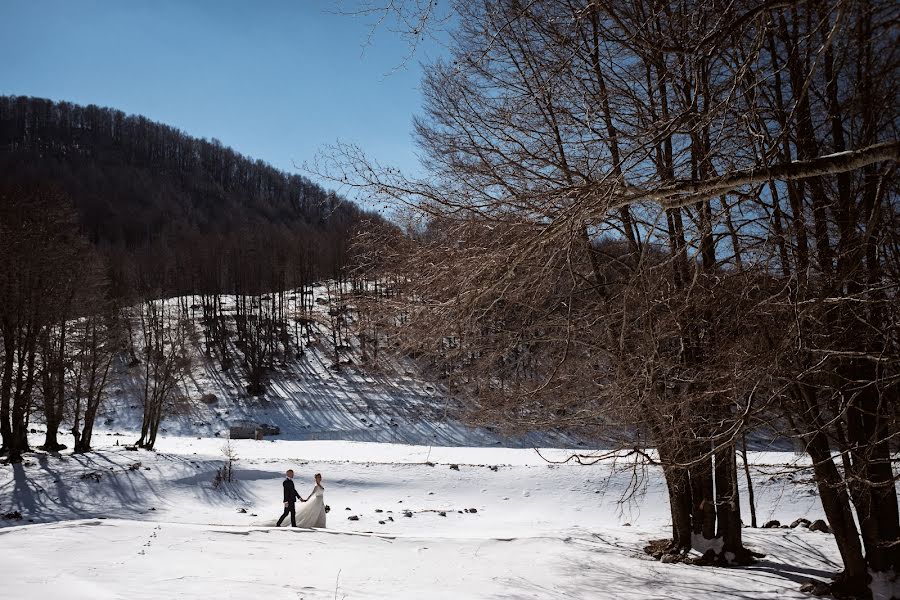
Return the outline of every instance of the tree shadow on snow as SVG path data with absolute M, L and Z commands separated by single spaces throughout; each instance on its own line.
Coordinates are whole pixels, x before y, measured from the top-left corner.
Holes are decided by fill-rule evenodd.
M 767 539 L 767 549 L 775 555 L 750 566 L 726 568 L 677 564 L 663 564 L 645 556 L 640 549 L 618 540 L 594 536 L 590 538 L 564 538 L 563 543 L 580 550 L 574 558 L 567 554 L 564 562 L 555 566 L 552 560 L 544 568 L 559 569 L 552 585 L 544 585 L 524 577 L 501 578 L 508 590 L 492 597 L 498 600 L 526 597 L 556 597 L 593 599 L 690 600 L 703 597 L 755 600 L 762 598 L 805 597 L 799 591 L 799 586 L 813 579 L 828 580 L 841 567 L 801 536 L 785 532 L 778 540 Z M 791 561 L 781 560 L 778 556 L 790 556 Z
M 19 511 L 27 522 L 42 523 L 70 519 L 105 517 L 118 517 L 133 518 L 148 511 L 148 500 L 159 499 L 153 494 L 146 475 L 139 469 L 129 470 L 126 465 L 116 463 L 102 454 L 65 456 L 51 462 L 49 455 L 36 453 L 28 456 L 26 462 L 36 461 L 37 465 L 16 464 L 8 466 L 12 471 L 12 479 L 0 487 L 0 497 L 9 499 L 0 508 L 4 511 Z M 0 527 L 22 525 L 22 521 L 3 521 Z M 95 476 L 80 477 L 92 472 Z

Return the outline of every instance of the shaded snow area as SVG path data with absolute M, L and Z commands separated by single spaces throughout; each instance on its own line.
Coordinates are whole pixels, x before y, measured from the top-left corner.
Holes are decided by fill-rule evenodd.
M 28 454 L 24 465 L 0 466 L 0 511 L 21 513 L 21 520 L 0 520 L 0 573 L 7 598 L 157 599 L 162 598 L 480 598 L 689 599 L 716 598 L 802 598 L 800 583 L 825 578 L 839 569 L 839 558 L 832 536 L 806 529 L 744 529 L 747 545 L 768 555 L 753 567 L 728 569 L 656 562 L 642 552 L 645 543 L 670 533 L 665 483 L 657 469 L 637 470 L 607 461 L 591 466 L 549 464 L 532 449 L 437 447 L 331 441 L 235 441 L 235 481 L 213 488 L 214 473 L 223 463 L 220 438 L 162 437 L 157 452 L 131 451 L 113 445 L 116 436 L 102 436 L 98 451 L 84 456 Z M 791 453 L 751 453 L 760 521 L 822 517 L 812 482 L 801 474 L 785 475 L 800 460 Z M 281 511 L 282 472 L 291 466 L 297 471 L 297 488 L 304 497 L 312 490 L 312 474 L 322 472 L 329 511 L 326 531 L 271 527 Z M 565 458 L 567 451 L 549 449 L 540 453 L 551 460 Z
M 322 286 L 313 290 L 313 311 L 288 312 L 291 320 L 296 316 L 310 320 L 309 336 L 300 329 L 291 328 L 292 342 L 288 351 L 276 352 L 266 378 L 266 392 L 256 397 L 246 392 L 247 379 L 241 351 L 234 343 L 237 337 L 233 320 L 235 297 L 222 295 L 222 310 L 230 332 L 229 353 L 235 364 L 224 370 L 217 350 L 207 354 L 203 333 L 202 312 L 194 297 L 166 299 L 166 309 L 172 314 L 180 314 L 179 306 L 191 307 L 188 313 L 187 353 L 191 360 L 190 370 L 181 381 L 161 425 L 161 435 L 227 436 L 231 425 L 268 423 L 281 429 L 277 439 L 314 440 L 343 440 L 452 446 L 569 447 L 584 445 L 589 441 L 559 432 L 531 432 L 508 437 L 485 427 L 469 427 L 461 422 L 461 403 L 451 397 L 440 383 L 422 379 L 412 361 L 398 360 L 383 348 L 375 361 L 370 347 L 364 359 L 359 338 L 351 332 L 357 327 L 352 309 L 342 316 L 344 337 L 340 346 L 340 366 L 336 368 L 332 327 L 328 312 L 335 304 Z M 142 364 L 129 367 L 123 357 L 115 363 L 107 398 L 97 420 L 97 430 L 114 433 L 138 432 L 141 425 Z M 136 347 L 140 348 L 140 324 L 136 316 L 133 325 Z

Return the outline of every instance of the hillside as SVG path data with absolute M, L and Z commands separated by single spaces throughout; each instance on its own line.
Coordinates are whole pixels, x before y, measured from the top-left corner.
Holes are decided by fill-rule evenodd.
M 0 181 L 39 182 L 62 190 L 75 207 L 83 233 L 107 258 L 123 279 L 134 276 L 128 271 L 140 270 L 142 279 L 157 281 L 162 273 L 164 290 L 198 293 L 197 285 L 213 285 L 197 280 L 196 273 L 212 268 L 207 257 L 237 248 L 252 252 L 264 240 L 281 248 L 293 248 L 293 262 L 317 275 L 333 273 L 342 264 L 349 228 L 364 215 L 357 206 L 301 176 L 284 172 L 235 152 L 218 141 L 194 138 L 172 127 L 113 109 L 17 96 L 1 96 L 0 101 Z
M 236 344 L 234 295 L 221 297 L 222 321 L 230 332 L 227 352 L 234 358 L 233 365 L 224 370 L 220 358 L 204 351 L 201 316 L 188 320 L 187 349 L 190 367 L 179 382 L 161 425 L 161 436 L 228 437 L 230 426 L 266 424 L 279 428 L 280 433 L 269 439 L 383 442 L 441 446 L 576 447 L 587 442 L 561 432 L 533 432 L 509 437 L 482 427 L 468 427 L 463 422 L 463 405 L 437 383 L 421 378 L 414 363 L 381 352 L 377 361 L 370 356 L 363 359 L 358 336 L 348 333 L 340 346 L 341 366 L 335 367 L 335 352 L 330 330 L 328 295 L 324 285 L 311 289 L 316 300 L 303 319 L 309 323 L 309 335 L 301 334 L 296 342 L 303 352 L 277 352 L 273 367 L 265 373 L 265 392 L 256 396 L 246 392 L 247 374 L 244 351 Z M 141 364 L 128 366 L 124 352 L 116 361 L 97 425 L 98 433 L 125 435 L 123 442 L 133 442 L 141 428 Z M 167 309 L 177 313 L 179 305 L 195 305 L 191 299 L 167 299 Z M 353 329 L 352 313 L 348 314 L 348 329 Z

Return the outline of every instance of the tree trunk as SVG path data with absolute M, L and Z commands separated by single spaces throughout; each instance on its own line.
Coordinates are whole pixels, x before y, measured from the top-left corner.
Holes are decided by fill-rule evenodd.
M 692 499 L 693 503 L 692 510 L 692 526 L 693 534 L 701 537 L 705 540 L 713 540 L 716 536 L 716 511 L 714 495 L 713 478 L 711 460 L 707 459 L 701 463 L 696 464 L 690 468 L 690 478 Z M 696 448 L 693 456 L 698 457 L 702 454 L 703 448 Z
M 63 318 L 59 326 L 59 339 L 54 342 L 52 331 L 46 331 L 43 381 L 44 385 L 44 414 L 46 427 L 45 440 L 41 448 L 49 452 L 56 452 L 66 447 L 58 442 L 59 427 L 64 417 L 65 395 L 65 357 L 67 325 Z
M 729 564 L 751 565 L 755 560 L 750 551 L 742 545 L 742 526 L 737 476 L 736 449 L 733 443 L 715 453 L 716 491 L 716 508 L 718 523 L 718 537 L 722 538 L 724 559 Z
M 12 433 L 10 421 L 10 408 L 13 382 L 12 377 L 14 369 L 15 348 L 14 339 L 11 333 L 11 328 L 4 327 L 3 335 L 4 345 L 4 358 L 2 376 L 0 379 L 0 436 L 2 436 L 2 447 L 0 450 L 4 452 L 8 450 L 12 442 Z
M 884 402 L 877 388 L 870 384 L 857 392 L 847 411 L 847 430 L 853 474 L 849 481 L 850 492 L 858 516 L 869 569 L 874 573 L 900 574 L 900 516 L 889 447 Z M 875 366 L 869 361 L 852 361 L 850 371 L 854 377 L 851 381 L 876 381 Z
M 807 443 L 807 451 L 812 459 L 817 486 L 823 508 L 834 535 L 845 569 L 836 580 L 834 586 L 835 591 L 864 595 L 867 591 L 869 576 L 852 511 L 849 498 L 845 484 L 832 458 L 830 448 L 823 432 L 814 432 Z
M 747 483 L 748 500 L 751 517 L 751 527 L 756 528 L 758 525 L 755 504 L 755 499 L 751 475 L 747 451 L 746 434 L 742 434 L 742 457 L 745 475 Z
M 673 465 L 675 453 L 668 453 L 665 444 L 660 444 L 660 456 L 663 472 L 668 490 L 673 532 L 672 542 L 668 550 L 672 553 L 687 553 L 692 547 L 691 513 L 692 508 L 690 480 L 687 468 Z

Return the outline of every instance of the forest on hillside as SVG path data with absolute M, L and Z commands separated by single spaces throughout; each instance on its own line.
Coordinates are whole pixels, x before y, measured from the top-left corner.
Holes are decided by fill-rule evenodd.
M 62 204 L 74 208 L 79 230 L 106 260 L 117 295 L 126 295 L 139 288 L 154 288 L 167 293 L 208 292 L 271 287 L 273 282 L 254 279 L 278 277 L 293 279 L 336 275 L 344 262 L 348 231 L 364 213 L 354 204 L 296 174 L 289 174 L 241 155 L 217 141 L 198 140 L 172 127 L 112 109 L 17 96 L 4 96 L 0 98 L 0 181 L 6 186 L 42 186 L 55 191 Z M 258 267 L 275 262 L 284 274 L 268 273 Z
M 59 450 L 57 435 L 63 422 L 72 424 L 76 452 L 90 451 L 92 428 L 114 364 L 124 364 L 141 383 L 144 418 L 139 445 L 151 448 L 176 386 L 190 367 L 188 334 L 196 314 L 200 313 L 206 355 L 245 380 L 248 394 L 261 395 L 275 356 L 300 355 L 313 301 L 311 287 L 317 280 L 342 278 L 352 231 L 363 224 L 384 222 L 300 176 L 283 173 L 259 161 L 253 161 L 214 141 L 197 140 L 171 127 L 109 109 L 23 97 L 1 97 L 0 102 L 0 278 L 0 431 L 3 453 L 17 463 L 28 448 L 28 424 L 36 417 L 46 424 L 45 450 Z M 238 299 L 226 314 L 221 301 L 226 293 Z

